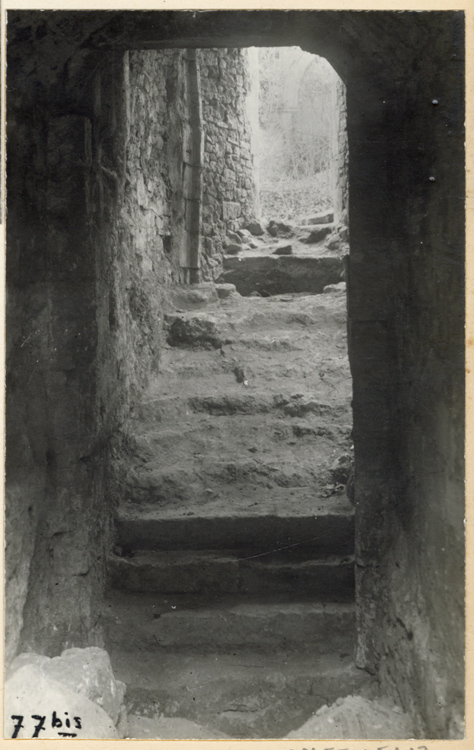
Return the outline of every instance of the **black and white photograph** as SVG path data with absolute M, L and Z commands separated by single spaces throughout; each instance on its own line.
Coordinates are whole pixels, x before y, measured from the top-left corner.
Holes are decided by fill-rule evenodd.
M 408 740 L 428 741 L 465 739 L 465 138 L 465 10 L 199 9 L 48 9 L 33 3 L 33 9 L 7 7 L 5 12 L 5 207 L 5 388 L 4 739 L 292 740 L 286 747 L 299 750 L 311 740 Z

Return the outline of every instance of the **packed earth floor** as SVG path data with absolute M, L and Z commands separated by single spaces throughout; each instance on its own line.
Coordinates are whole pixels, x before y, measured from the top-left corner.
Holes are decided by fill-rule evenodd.
M 354 542 L 354 508 L 351 501 L 353 454 L 351 427 L 351 383 L 346 340 L 346 302 L 342 263 L 336 252 L 273 253 L 282 241 L 267 241 L 266 253 L 258 246 L 227 256 L 222 283 L 178 287 L 169 294 L 165 323 L 166 345 L 159 373 L 136 412 L 127 434 L 127 457 L 121 468 L 126 491 L 116 514 L 117 544 L 110 562 L 110 585 L 106 604 L 107 644 L 115 675 L 127 684 L 128 736 L 172 738 L 275 738 L 321 731 L 327 736 L 344 737 L 340 722 L 331 736 L 327 718 L 324 728 L 301 728 L 319 709 L 346 696 L 373 697 L 375 688 L 368 673 L 355 667 Z M 382 736 L 379 713 L 369 719 L 369 708 L 355 704 L 343 711 L 345 721 L 350 713 L 348 736 Z M 297 291 L 271 294 L 261 286 L 272 287 L 319 286 L 320 294 Z M 252 277 L 252 263 L 267 263 L 278 263 L 276 274 L 257 270 Z M 382 724 L 395 715 L 380 704 Z M 227 280 L 238 272 L 245 280 L 235 279 L 244 296 Z M 404 731 L 399 714 L 395 714 L 399 733 Z

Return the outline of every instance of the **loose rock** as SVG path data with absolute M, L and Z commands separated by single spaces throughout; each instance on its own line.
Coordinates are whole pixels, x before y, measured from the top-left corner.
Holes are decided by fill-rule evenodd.
M 60 656 L 51 658 L 33 653 L 23 653 L 16 657 L 10 667 L 9 674 L 12 675 L 24 667 L 33 667 L 39 669 L 46 677 L 60 683 L 73 692 L 84 696 L 105 710 L 115 724 L 118 720 L 126 688 L 125 683 L 115 680 L 108 653 L 100 647 L 66 649 Z
M 169 315 L 165 316 L 165 322 L 168 326 L 167 343 L 171 346 L 181 347 L 186 346 L 201 348 L 219 348 L 223 342 L 218 330 L 215 319 L 211 316 L 204 313 L 197 313 L 193 315 Z
M 301 241 L 307 244 L 317 243 L 323 240 L 327 235 L 331 233 L 333 229 L 333 224 L 328 225 L 312 226 L 310 233 L 306 237 L 302 237 Z
M 252 220 L 246 225 L 245 229 L 247 229 L 251 234 L 255 236 L 259 236 L 263 235 L 265 230 L 264 229 L 261 223 L 257 220 Z
M 230 241 L 237 244 L 241 244 L 242 242 L 242 238 L 238 232 L 234 232 L 230 230 L 227 232 L 227 236 Z
M 227 243 L 225 248 L 227 254 L 234 255 L 238 254 L 242 249 L 242 245 L 238 243 L 232 241 Z
M 226 299 L 237 293 L 235 285 L 230 283 L 223 283 L 221 284 L 216 284 L 216 288 L 217 294 L 219 299 Z
M 83 695 L 69 689 L 62 683 L 45 674 L 42 667 L 31 663 L 18 668 L 5 684 L 5 709 L 6 723 L 4 731 L 6 737 L 12 737 L 15 725 L 10 716 L 24 716 L 17 738 L 22 739 L 31 738 L 38 723 L 32 716 L 45 716 L 46 720 L 39 739 L 63 739 L 59 732 L 73 733 L 78 739 L 119 739 L 119 735 L 112 720 L 105 710 Z M 57 718 L 56 726 L 53 726 L 53 710 Z M 67 727 L 65 721 L 69 716 L 71 726 Z
M 291 237 L 294 233 L 294 229 L 292 225 L 286 224 L 283 222 L 278 222 L 273 220 L 267 225 L 267 229 L 270 235 L 274 237 Z
M 247 240 L 247 241 L 252 239 L 252 233 L 247 229 L 239 229 L 238 228 L 237 233 L 243 240 Z
M 338 232 L 340 237 L 343 241 L 347 242 L 349 238 L 349 231 L 347 226 L 343 225 L 338 227 Z
M 342 281 L 342 282 L 326 285 L 323 290 L 323 293 L 335 293 L 333 292 L 345 293 L 346 291 L 346 282 Z

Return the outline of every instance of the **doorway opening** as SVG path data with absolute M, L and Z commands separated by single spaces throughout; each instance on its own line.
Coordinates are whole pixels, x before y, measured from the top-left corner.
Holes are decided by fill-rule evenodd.
M 128 452 L 119 460 L 124 489 L 116 515 L 117 542 L 111 559 L 107 616 L 108 647 L 116 675 L 126 683 L 130 730 L 135 737 L 143 714 L 150 720 L 150 731 L 159 732 L 204 732 L 205 737 L 284 737 L 299 727 L 326 702 L 372 689 L 370 675 L 355 667 L 354 509 L 352 492 L 353 462 L 350 372 L 347 351 L 344 257 L 348 253 L 345 100 L 343 84 L 326 62 L 297 48 L 232 49 L 132 53 L 130 74 L 138 79 L 165 54 L 169 77 L 182 65 L 182 79 L 164 88 L 172 93 L 179 113 L 170 139 L 178 146 L 179 119 L 183 124 L 184 261 L 199 247 L 202 262 L 196 274 L 166 293 L 164 328 L 165 343 L 159 370 L 127 428 Z

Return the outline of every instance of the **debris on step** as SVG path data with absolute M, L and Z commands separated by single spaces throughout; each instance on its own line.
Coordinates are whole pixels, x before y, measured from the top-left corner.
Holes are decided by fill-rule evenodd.
M 267 226 L 267 230 L 272 237 L 279 237 L 286 238 L 290 237 L 294 235 L 294 228 L 292 225 L 277 221 L 271 220 Z
M 252 240 L 253 235 L 252 234 L 248 229 L 238 229 L 237 231 L 237 235 L 243 240 L 248 241 Z
M 232 242 L 232 241 L 230 242 L 226 242 L 225 245 L 225 250 L 227 254 L 231 255 L 235 255 L 241 252 L 243 248 L 241 243 Z
M 346 225 L 342 225 L 338 227 L 338 232 L 340 237 L 343 241 L 348 242 L 349 238 L 349 231 L 347 226 Z
M 337 251 L 341 249 L 342 246 L 346 244 L 341 239 L 337 232 L 333 231 L 330 236 L 326 238 L 325 245 L 327 248 L 333 251 Z
M 256 236 L 260 236 L 264 234 L 265 230 L 260 221 L 256 220 L 252 220 L 246 225 L 245 229 L 249 231 L 252 235 Z
M 320 225 L 309 226 L 306 230 L 307 232 L 309 229 L 309 234 L 300 237 L 301 242 L 308 244 L 314 244 L 320 242 L 326 238 L 333 230 L 333 224 L 322 224 Z
M 236 366 L 232 369 L 236 377 L 237 382 L 246 385 L 248 385 L 248 377 L 247 377 L 245 369 L 241 366 Z
M 346 293 L 346 282 L 342 281 L 342 282 L 331 284 L 326 285 L 323 290 L 323 293 Z
M 343 453 L 336 459 L 331 468 L 331 476 L 335 483 L 346 484 L 349 476 L 354 464 L 354 458 L 352 453 Z
M 227 237 L 230 241 L 240 245 L 241 243 L 242 245 L 242 238 L 238 232 L 233 232 L 232 230 L 228 230 L 227 233 Z
M 305 218 L 300 221 L 300 225 L 310 225 L 325 224 L 329 224 L 334 222 L 334 214 L 331 210 L 330 212 L 321 212 L 317 214 L 310 217 Z
M 290 244 L 282 244 L 284 245 L 279 245 L 273 250 L 273 254 L 282 256 L 283 255 L 292 255 L 293 253 L 293 246 Z
M 237 291 L 235 285 L 230 283 L 221 283 L 215 285 L 218 298 L 221 300 L 223 299 L 227 299 L 232 296 L 237 295 Z
M 197 347 L 206 349 L 215 348 L 220 348 L 224 341 L 218 330 L 216 318 L 206 313 L 165 315 L 165 324 L 168 328 L 166 340 L 169 345 L 175 347 Z
M 322 706 L 313 716 L 299 728 L 289 733 L 285 739 L 327 739 L 352 740 L 363 739 L 367 740 L 376 739 L 412 739 L 415 733 L 412 718 L 400 708 L 391 702 L 380 700 L 372 700 L 356 695 L 338 699 L 332 706 Z

